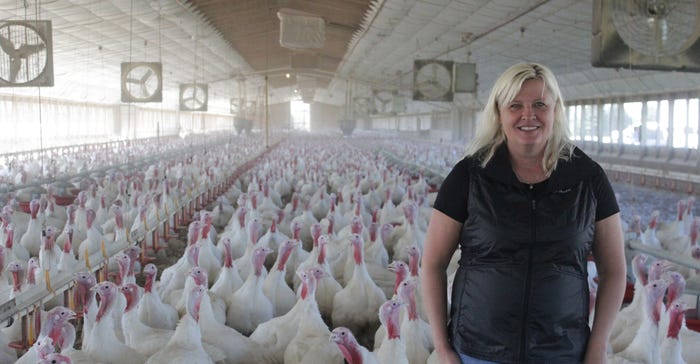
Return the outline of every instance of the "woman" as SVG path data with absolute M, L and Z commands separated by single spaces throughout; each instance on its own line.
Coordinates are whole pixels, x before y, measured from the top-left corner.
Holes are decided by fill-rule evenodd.
M 601 167 L 572 144 L 567 135 L 564 105 L 555 77 L 547 67 L 533 63 L 521 63 L 510 67 L 496 81 L 485 107 L 482 121 L 464 159 L 455 166 L 441 186 L 428 227 L 422 264 L 423 298 L 440 363 L 604 363 L 606 347 L 612 324 L 621 304 L 625 287 L 626 271 L 619 209 L 610 184 Z M 599 281 L 593 326 L 588 326 L 587 258 L 591 251 L 597 265 Z M 446 277 L 446 269 L 459 244 L 461 255 L 453 286 L 448 325 Z

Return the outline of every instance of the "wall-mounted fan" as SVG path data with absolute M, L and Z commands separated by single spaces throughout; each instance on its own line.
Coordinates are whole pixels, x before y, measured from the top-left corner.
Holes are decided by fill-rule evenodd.
M 595 0 L 593 14 L 592 65 L 598 67 L 620 67 L 636 69 L 675 70 L 700 72 L 700 7 L 697 0 Z
M 203 84 L 192 83 L 190 84 L 180 84 L 180 111 L 207 111 L 208 103 L 208 84 Z
M 121 102 L 162 102 L 162 64 L 159 62 L 123 62 L 121 65 Z
M 37 86 L 53 86 L 52 38 L 51 21 L 1 21 L 0 26 L 0 87 Z
M 365 118 L 369 116 L 371 107 L 370 104 L 370 98 L 366 97 L 354 97 L 352 105 L 352 114 L 356 118 Z
M 414 60 L 413 100 L 419 101 L 453 101 L 453 61 L 439 60 Z
M 392 91 L 388 90 L 373 90 L 373 109 L 374 113 L 383 115 L 390 114 L 393 110 L 392 111 L 393 101 L 393 95 Z

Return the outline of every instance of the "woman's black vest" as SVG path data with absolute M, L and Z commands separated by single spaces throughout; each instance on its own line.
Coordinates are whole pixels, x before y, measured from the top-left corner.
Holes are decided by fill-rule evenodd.
M 473 357 L 501 363 L 579 363 L 583 360 L 590 331 L 588 324 L 589 295 L 587 281 L 587 256 L 593 243 L 596 205 L 591 179 L 595 172 L 594 163 L 578 149 L 569 161 L 560 160 L 556 170 L 548 180 L 535 185 L 524 184 L 518 181 L 510 165 L 505 148 L 501 148 L 484 169 L 474 164 L 469 173 L 468 217 L 463 226 L 460 239 L 462 253 L 453 287 L 450 328 L 450 336 L 457 351 Z

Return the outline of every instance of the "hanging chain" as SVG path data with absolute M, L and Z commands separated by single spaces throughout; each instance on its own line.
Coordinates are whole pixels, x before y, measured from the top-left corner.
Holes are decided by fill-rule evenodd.
M 39 128 L 40 156 L 41 178 L 43 181 L 44 175 L 44 157 L 43 134 L 42 105 L 41 86 L 38 86 L 38 102 L 39 106 L 38 110 Z M 38 22 L 39 21 L 40 5 L 40 1 L 38 0 L 35 3 L 35 21 Z M 39 75 L 41 71 L 39 62 L 35 62 L 34 66 L 35 66 L 37 71 L 36 74 Z M 28 44 L 28 33 L 26 30 L 24 34 L 25 40 L 25 44 Z M 25 5 L 25 21 L 27 21 L 27 15 L 26 11 L 27 7 Z M 27 67 L 30 66 L 28 61 Z M 28 73 L 28 67 L 27 70 Z

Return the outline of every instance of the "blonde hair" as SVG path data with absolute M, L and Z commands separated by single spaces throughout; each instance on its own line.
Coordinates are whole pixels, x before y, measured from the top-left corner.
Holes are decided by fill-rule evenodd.
M 514 99 L 520 90 L 524 82 L 531 79 L 542 79 L 546 89 L 555 100 L 554 120 L 552 127 L 552 134 L 547 142 L 542 163 L 543 169 L 548 178 L 556 167 L 559 157 L 567 161 L 573 152 L 574 146 L 568 136 L 567 122 L 564 104 L 558 84 L 554 75 L 548 67 L 535 63 L 518 63 L 506 69 L 496 81 L 484 108 L 481 120 L 476 129 L 475 136 L 467 149 L 467 156 L 475 156 L 480 159 L 482 168 L 486 166 L 496 151 L 505 141 L 505 135 L 501 126 L 499 112 L 499 105 L 506 105 Z

